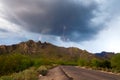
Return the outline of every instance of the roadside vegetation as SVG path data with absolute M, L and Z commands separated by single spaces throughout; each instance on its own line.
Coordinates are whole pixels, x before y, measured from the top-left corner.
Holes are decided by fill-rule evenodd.
M 103 60 L 95 58 L 88 60 L 89 59 L 74 57 L 76 58 L 67 59 L 66 55 L 65 57 L 57 57 L 57 58 L 53 56 L 53 57 L 35 56 L 20 54 L 17 53 L 15 54 L 0 55 L 0 80 L 37 80 L 39 75 L 43 75 L 43 76 L 47 74 L 48 69 L 52 68 L 59 65 L 65 65 L 80 66 L 91 67 L 89 68 L 104 70 L 110 71 L 118 73 L 120 72 L 120 53 L 119 53 L 114 56 L 109 60 Z
M 32 55 L 27 55 L 15 53 L 16 54 L 8 54 L 0 55 L 0 76 L 7 75 L 12 75 L 10 74 L 15 73 L 22 72 L 22 71 L 32 67 L 39 68 L 41 68 L 41 66 L 45 66 L 46 68 L 47 69 L 60 65 L 76 65 L 78 64 L 74 62 L 76 61 L 70 60 L 72 61 L 65 59 L 61 58 L 49 57 L 51 58 L 40 56 L 36 55 L 38 56 Z M 47 70 L 42 70 L 43 71 L 40 71 L 38 72 L 43 74 L 41 75 L 45 75 Z
M 120 53 L 116 54 L 113 58 L 112 56 L 111 62 L 111 66 L 114 73 L 115 72 L 120 73 Z
M 10 75 L 4 76 L 1 77 L 0 80 L 38 80 L 39 76 L 43 75 L 44 77 L 47 73 L 47 70 L 53 67 L 49 66 L 41 66 L 39 67 L 31 67 L 18 73 L 14 73 Z
M 120 73 L 120 53 L 118 53 L 111 58 L 112 59 L 106 60 L 105 59 L 103 60 L 100 59 L 94 58 L 89 61 L 86 59 L 78 59 L 78 65 L 80 66 L 87 67 L 98 70 L 103 70 L 104 71 L 116 73 Z

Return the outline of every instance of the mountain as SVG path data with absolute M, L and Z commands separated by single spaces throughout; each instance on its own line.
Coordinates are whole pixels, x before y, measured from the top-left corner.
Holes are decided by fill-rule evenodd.
M 106 52 L 104 51 L 100 53 L 95 53 L 96 56 L 104 59 L 109 59 L 116 54 L 113 52 Z
M 35 42 L 33 40 L 29 40 L 29 41 L 18 43 L 20 44 L 9 45 L 11 46 L 1 45 L 0 48 L 0 54 L 5 54 L 18 53 L 28 55 L 36 55 L 44 57 L 52 57 L 59 58 L 61 57 L 68 58 L 72 59 L 70 58 L 79 58 L 77 57 L 81 58 L 85 58 L 90 59 L 95 58 L 97 57 L 93 54 L 92 54 L 85 50 L 83 50 L 73 47 L 68 48 L 60 47 L 54 45 L 46 42 L 42 43 L 41 41 Z

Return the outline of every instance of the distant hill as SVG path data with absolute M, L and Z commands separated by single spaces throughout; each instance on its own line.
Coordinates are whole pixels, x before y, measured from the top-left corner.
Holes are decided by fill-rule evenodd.
M 104 59 L 109 59 L 116 54 L 113 52 L 106 52 L 104 51 L 100 53 L 95 53 L 96 56 Z
M 89 53 L 88 51 L 79 49 L 74 47 L 66 48 L 62 47 L 58 47 L 52 44 L 46 42 L 42 43 L 41 41 L 35 42 L 33 40 L 29 40 L 29 41 L 18 43 L 20 44 L 9 45 L 11 46 L 1 45 L 0 48 L 0 54 L 6 54 L 17 53 L 29 55 L 36 55 L 44 57 L 48 58 L 47 57 L 55 58 L 53 57 L 58 58 L 62 57 L 65 58 L 71 58 L 69 59 L 73 58 L 75 59 L 76 58 L 84 58 L 88 59 L 97 58 L 96 55 Z

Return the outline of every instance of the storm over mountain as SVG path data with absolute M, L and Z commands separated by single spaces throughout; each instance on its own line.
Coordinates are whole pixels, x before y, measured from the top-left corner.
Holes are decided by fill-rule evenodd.
M 119 47 L 120 43 L 119 41 L 120 39 L 118 34 L 120 34 L 120 21 L 119 0 L 0 0 L 0 44 L 12 44 L 20 42 L 29 40 L 30 39 L 37 41 L 39 40 L 44 42 L 45 41 L 50 42 L 56 45 L 61 46 L 69 47 L 72 46 L 78 47 L 83 49 L 87 49 L 89 51 L 97 52 L 104 51 L 113 52 L 113 51 L 117 52 L 120 50 Z

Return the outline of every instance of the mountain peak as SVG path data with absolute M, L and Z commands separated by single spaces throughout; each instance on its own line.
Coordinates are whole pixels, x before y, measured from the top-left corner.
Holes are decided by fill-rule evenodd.
M 29 40 L 26 42 L 31 43 L 36 43 L 32 40 Z
M 20 44 L 16 44 L 9 46 L 0 46 L 0 54 L 5 54 L 6 52 L 6 54 L 10 53 L 8 54 L 13 53 L 17 53 L 29 55 L 35 54 L 35 55 L 37 54 L 42 55 L 46 56 L 45 55 L 49 57 L 52 56 L 58 56 L 56 57 L 65 56 L 71 56 L 68 58 L 74 58 L 72 57 L 76 58 L 79 57 L 83 58 L 84 57 L 88 59 L 90 59 L 96 56 L 93 56 L 95 55 L 88 52 L 86 50 L 78 49 L 80 48 L 70 47 L 71 48 L 58 47 L 49 43 L 46 42 L 42 43 L 41 42 L 41 41 L 36 42 L 32 40 L 29 40 L 29 41 L 18 43 Z
M 114 55 L 116 54 L 113 52 L 109 52 L 103 51 L 100 53 L 95 53 L 96 56 L 106 59 L 109 59 Z

